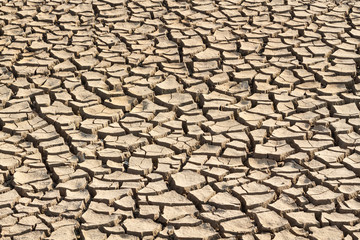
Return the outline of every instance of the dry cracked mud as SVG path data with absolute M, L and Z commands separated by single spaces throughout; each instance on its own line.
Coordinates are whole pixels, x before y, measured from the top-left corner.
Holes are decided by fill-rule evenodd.
M 191 239 L 233 239 L 256 240 L 308 239 L 317 240 L 360 239 L 360 5 L 359 1 L 349 0 L 0 0 L 0 236 L 2 240 L 46 239 L 50 240 Z

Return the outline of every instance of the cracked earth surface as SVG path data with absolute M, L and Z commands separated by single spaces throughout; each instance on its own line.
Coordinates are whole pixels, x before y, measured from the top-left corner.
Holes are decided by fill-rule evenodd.
M 151 239 L 236 239 L 256 240 L 307 239 L 317 240 L 360 239 L 360 81 L 359 77 L 360 57 L 360 1 L 305 0 L 195 0 L 191 1 L 157 0 L 0 0 L 0 238 L 4 240 L 35 239 L 84 239 L 88 240 Z

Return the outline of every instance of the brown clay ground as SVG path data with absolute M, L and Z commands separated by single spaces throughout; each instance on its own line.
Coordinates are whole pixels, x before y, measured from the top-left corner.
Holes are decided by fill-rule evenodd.
M 358 77 L 360 64 L 360 3 L 356 1 L 307 0 L 198 0 L 190 1 L 158 0 L 2 0 L 0 10 L 0 237 L 5 240 L 36 239 L 86 240 L 151 239 L 244 239 L 248 240 L 315 239 L 360 239 L 360 177 L 360 81 Z

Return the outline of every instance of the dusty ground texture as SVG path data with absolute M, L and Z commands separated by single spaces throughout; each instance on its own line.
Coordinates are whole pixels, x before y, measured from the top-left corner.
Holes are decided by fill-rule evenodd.
M 42 0 L 12 1 L 2 0 L 0 10 L 0 236 L 2 240 L 37 239 L 69 240 L 74 239 L 98 240 L 139 239 L 238 239 L 255 240 L 286 239 L 347 239 L 360 239 L 360 148 L 360 81 L 358 77 L 360 64 L 360 1 L 252 0 L 203 0 L 185 1 L 163 0 Z

